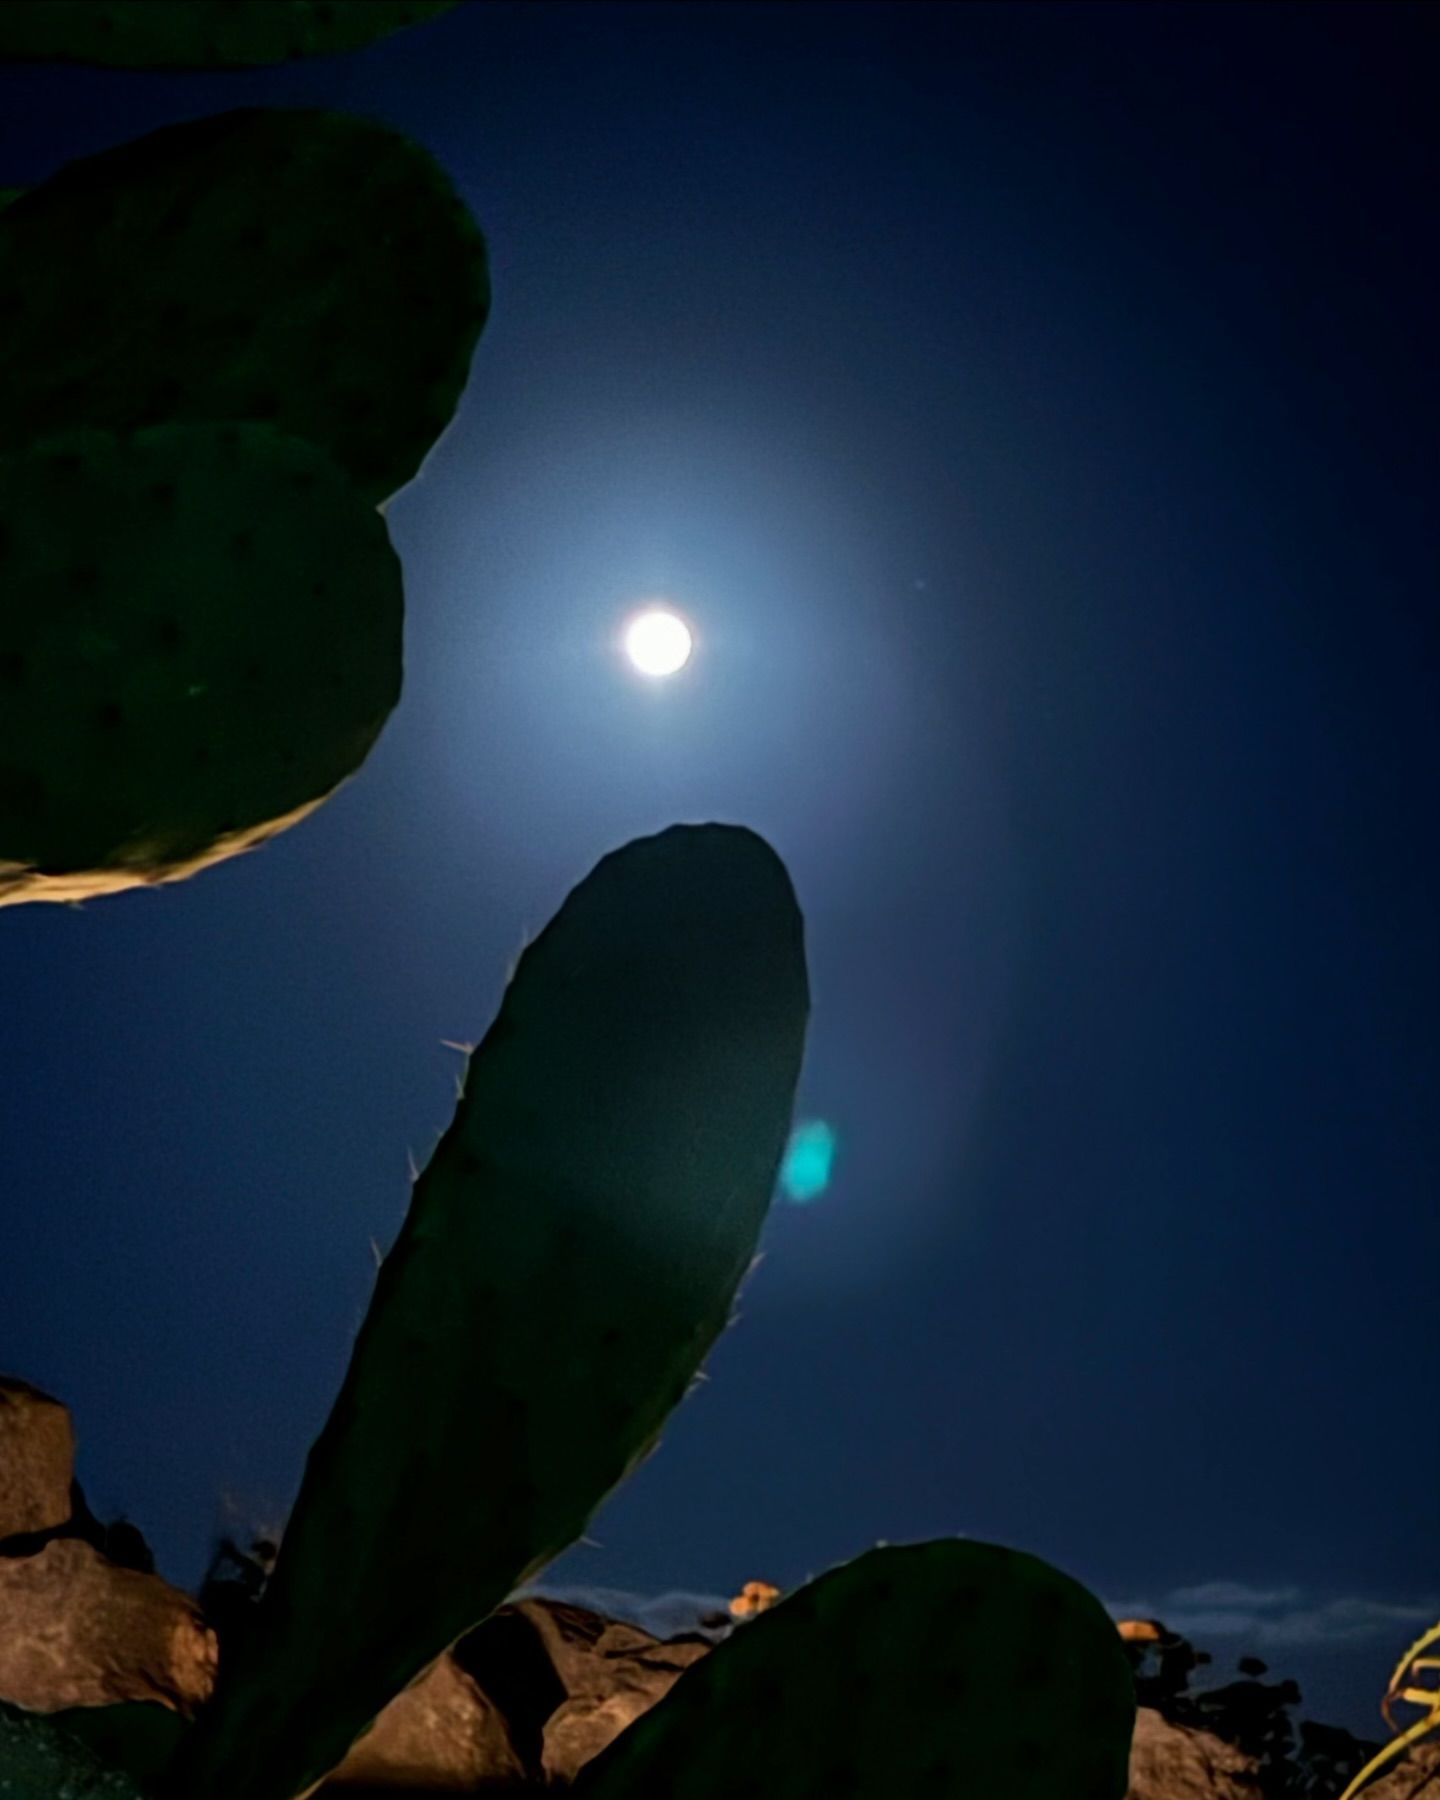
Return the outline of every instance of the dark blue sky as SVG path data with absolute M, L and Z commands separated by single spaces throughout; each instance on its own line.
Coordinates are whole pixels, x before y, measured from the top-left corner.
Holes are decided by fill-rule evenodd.
M 1407 6 L 482 5 L 350 57 L 220 77 L 0 68 L 0 186 L 165 123 L 243 104 L 340 106 L 411 132 L 449 168 L 490 240 L 496 301 L 456 423 L 387 515 L 407 576 L 404 698 L 360 775 L 311 820 L 255 854 L 160 892 L 0 912 L 1 1365 L 72 1405 L 91 1505 L 137 1519 L 173 1581 L 198 1582 L 227 1491 L 257 1522 L 284 1512 L 342 1373 L 382 1247 L 453 1104 L 457 1041 L 483 1034 L 516 951 L 605 850 L 674 819 L 730 818 L 763 830 L 788 861 L 806 912 L 815 1006 L 800 1109 L 840 1132 L 835 1185 L 817 1204 L 776 1208 L 742 1314 L 660 1448 L 553 1573 L 560 1586 L 727 1595 L 754 1576 L 788 1586 L 873 1544 L 960 1531 L 1044 1555 L 1117 1611 L 1159 1616 L 1214 1653 L 1217 1678 L 1249 1651 L 1302 1683 L 1305 1713 L 1384 1737 L 1378 1701 L 1397 1656 L 1440 1612 L 1432 1312 L 1440 1256 L 1436 799 L 1436 45 L 1430 9 Z M 618 665 L 611 638 L 630 605 L 661 592 L 696 618 L 703 652 L 681 682 L 645 690 Z

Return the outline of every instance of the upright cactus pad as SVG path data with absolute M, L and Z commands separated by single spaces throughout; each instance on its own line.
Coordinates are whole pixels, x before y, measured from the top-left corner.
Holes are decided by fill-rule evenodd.
M 747 1624 L 700 1662 L 579 1774 L 575 1800 L 774 1800 L 1124 1800 L 1135 1711 L 1131 1674 L 1114 1624 L 1089 1590 L 1036 1557 L 996 1545 L 966 1540 L 876 1549 L 824 1575 Z
M 790 1120 L 808 1009 L 802 921 L 785 868 L 764 841 L 742 827 L 675 827 L 605 856 L 521 957 L 496 1021 L 471 1059 L 457 1114 L 415 1187 L 403 1229 L 383 1265 L 333 1413 L 311 1452 L 273 1576 L 246 1637 L 166 1779 L 172 1800 L 291 1800 L 327 1774 L 388 1701 L 469 1628 L 580 1536 L 594 1509 L 651 1448 L 728 1318 L 768 1208 Z
M 433 158 L 401 135 L 375 122 L 323 111 L 246 109 L 176 125 L 68 165 L 0 211 L 0 453 L 82 424 L 119 431 L 167 423 L 245 420 L 268 424 L 324 448 L 374 505 L 409 481 L 454 412 L 490 302 L 482 235 Z
M 138 67 L 208 68 L 249 66 L 353 49 L 453 9 L 458 0 L 7 0 L 0 12 L 0 56 Z
M 399 697 L 401 677 L 402 596 L 399 567 L 383 522 L 320 450 L 262 425 L 211 424 L 155 428 L 129 438 L 91 429 L 64 433 L 0 463 L 0 903 L 37 899 L 71 900 L 176 877 L 253 845 L 312 809 L 361 763 Z

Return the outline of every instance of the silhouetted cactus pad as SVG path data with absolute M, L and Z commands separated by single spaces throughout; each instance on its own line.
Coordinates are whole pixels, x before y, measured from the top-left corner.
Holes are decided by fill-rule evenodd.
M 1135 1710 L 1130 1672 L 1113 1622 L 1085 1587 L 1034 1556 L 970 1539 L 940 1541 L 874 1550 L 820 1577 L 733 1633 L 579 1773 L 573 1800 L 770 1800 L 1061 1800 L 1124 1800 Z
M 266 64 L 353 49 L 453 9 L 458 0 L 7 0 L 0 12 L 0 56 L 138 67 L 206 68 Z
M 416 1185 L 402 1230 L 383 1266 L 338 1399 L 310 1457 L 274 1572 L 252 1624 L 172 1773 L 168 1793 L 214 1800 L 289 1800 L 339 1763 L 356 1735 L 413 1677 L 581 1534 L 594 1509 L 651 1447 L 722 1328 L 753 1256 L 788 1131 L 808 1009 L 802 921 L 784 865 L 764 841 L 742 827 L 675 827 L 605 857 L 521 957 L 496 1021 L 473 1057 L 457 1114 Z
M 250 109 L 174 126 L 68 165 L 0 212 L 0 451 L 79 425 L 124 430 L 170 422 L 253 419 L 324 447 L 372 503 L 379 503 L 410 479 L 454 412 L 490 302 L 486 255 L 480 232 L 432 157 L 408 140 L 378 123 L 322 111 Z
M 0 901 L 82 898 L 181 875 L 255 844 L 312 808 L 361 763 L 400 694 L 403 608 L 399 567 L 380 514 L 361 500 L 321 450 L 261 425 L 163 426 L 128 438 L 94 430 L 62 434 L 0 464 Z
M 108 1771 L 115 1771 L 137 1782 L 148 1783 L 162 1772 L 190 1726 L 187 1718 L 169 1706 L 147 1701 L 71 1707 L 46 1715 L 48 1722 L 91 1752 Z
M 6 1800 L 145 1800 L 130 1776 L 110 1766 L 51 1717 L 0 1702 L 0 1792 Z

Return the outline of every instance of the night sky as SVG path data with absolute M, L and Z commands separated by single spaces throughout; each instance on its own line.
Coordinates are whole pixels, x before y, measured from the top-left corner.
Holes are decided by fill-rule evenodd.
M 339 1383 L 382 1251 L 454 1103 L 458 1042 L 483 1035 L 517 951 L 605 851 L 675 820 L 731 819 L 761 830 L 787 860 L 806 914 L 814 1009 L 798 1112 L 839 1134 L 832 1186 L 808 1206 L 777 1202 L 734 1328 L 651 1458 L 551 1573 L 551 1586 L 674 1627 L 691 1603 L 761 1577 L 786 1588 L 874 1544 L 960 1532 L 1037 1553 L 1088 1584 L 1117 1616 L 1156 1616 L 1214 1654 L 1213 1685 L 1247 1652 L 1301 1683 L 1304 1714 L 1384 1738 L 1378 1704 L 1396 1659 L 1440 1613 L 1433 1321 L 1440 1252 L 1436 795 L 1436 48 L 1424 6 L 688 4 L 481 4 L 353 55 L 220 76 L 0 68 L 0 186 L 162 125 L 244 104 L 334 106 L 413 134 L 450 172 L 488 237 L 496 298 L 456 422 L 387 513 L 407 590 L 405 694 L 363 770 L 313 817 L 260 851 L 158 892 L 0 911 L 0 1142 L 4 1171 L 0 1366 L 70 1404 L 91 1507 L 138 1521 L 172 1582 L 197 1585 L 216 1534 L 281 1518 Z M 697 623 L 698 656 L 673 684 L 645 685 L 614 652 L 626 612 L 663 594 Z

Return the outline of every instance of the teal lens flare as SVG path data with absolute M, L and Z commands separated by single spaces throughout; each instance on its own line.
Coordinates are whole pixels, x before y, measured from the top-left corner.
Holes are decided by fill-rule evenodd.
M 829 1186 L 837 1141 L 835 1132 L 826 1122 L 816 1120 L 797 1125 L 792 1132 L 781 1169 L 780 1186 L 786 1198 L 795 1204 L 807 1204 L 818 1198 Z

